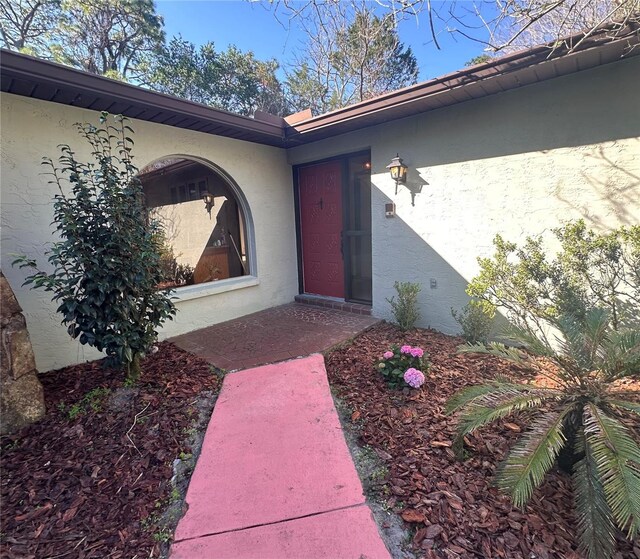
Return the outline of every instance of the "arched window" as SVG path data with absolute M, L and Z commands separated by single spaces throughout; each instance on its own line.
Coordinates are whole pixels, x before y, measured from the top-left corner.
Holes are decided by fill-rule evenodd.
M 170 156 L 148 165 L 141 170 L 139 176 L 143 186 L 147 207 L 151 208 L 151 214 L 161 224 L 160 239 L 163 248 L 162 263 L 164 280 L 160 287 L 164 288 L 211 282 L 253 274 L 252 269 L 251 245 L 248 236 L 252 230 L 246 202 L 235 182 L 223 171 L 211 164 L 179 156 Z M 204 200 L 206 194 L 211 203 L 206 207 Z

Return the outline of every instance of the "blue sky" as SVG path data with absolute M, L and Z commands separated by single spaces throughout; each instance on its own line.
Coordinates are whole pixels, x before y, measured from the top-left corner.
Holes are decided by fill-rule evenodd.
M 259 59 L 274 58 L 282 62 L 291 60 L 294 51 L 298 48 L 304 36 L 295 26 L 295 21 L 290 24 L 286 17 L 280 17 L 280 23 L 268 8 L 263 5 L 242 0 L 156 0 L 156 9 L 164 18 L 167 37 L 180 34 L 185 38 L 197 44 L 213 41 L 217 48 L 224 49 L 232 43 L 244 51 L 252 50 Z M 419 81 L 436 77 L 462 68 L 467 61 L 483 52 L 483 45 L 460 36 L 456 38 L 445 32 L 438 35 L 442 50 L 438 50 L 432 42 L 426 14 L 417 21 L 413 19 L 401 22 L 399 30 L 401 40 L 412 47 L 420 69 Z

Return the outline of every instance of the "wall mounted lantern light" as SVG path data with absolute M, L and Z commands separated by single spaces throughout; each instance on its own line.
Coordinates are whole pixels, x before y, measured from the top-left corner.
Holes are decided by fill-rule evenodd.
M 205 191 L 202 196 L 205 206 L 205 208 L 211 220 L 211 210 L 214 206 L 214 196 L 210 193 L 207 191 Z
M 396 191 L 395 189 L 396 196 L 398 191 L 398 184 L 403 184 L 406 182 L 407 172 L 408 167 L 404 164 L 402 158 L 397 154 L 392 160 L 390 164 L 385 168 L 389 169 L 391 177 L 395 181 L 396 185 Z

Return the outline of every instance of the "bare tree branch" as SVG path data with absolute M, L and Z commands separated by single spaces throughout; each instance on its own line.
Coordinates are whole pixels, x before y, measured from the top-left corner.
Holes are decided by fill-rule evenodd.
M 418 19 L 425 12 L 428 19 L 430 38 L 439 49 L 438 34 L 444 31 L 484 44 L 487 50 L 495 52 L 507 52 L 549 43 L 552 49 L 562 44 L 571 51 L 581 44 L 580 36 L 569 45 L 564 41 L 564 37 L 580 35 L 585 39 L 597 32 L 615 38 L 630 24 L 640 24 L 640 0 L 452 0 L 446 3 L 446 9 L 428 0 L 374 0 L 368 4 L 374 4 L 372 11 L 381 17 L 392 19 L 396 25 L 400 21 L 410 18 Z M 362 0 L 307 0 L 302 3 L 295 0 L 262 0 L 262 4 L 269 4 L 278 14 L 284 14 L 292 20 L 300 20 L 306 18 L 309 11 L 314 8 L 345 4 L 355 8 Z M 603 26 L 616 22 L 620 25 L 610 25 L 605 31 Z

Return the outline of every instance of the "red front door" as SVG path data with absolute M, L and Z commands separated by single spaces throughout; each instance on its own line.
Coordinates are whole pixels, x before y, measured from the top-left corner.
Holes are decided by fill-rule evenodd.
M 329 162 L 300 168 L 299 175 L 300 209 L 304 289 L 306 293 L 344 298 L 344 267 L 341 246 L 342 222 L 342 165 L 340 161 Z

